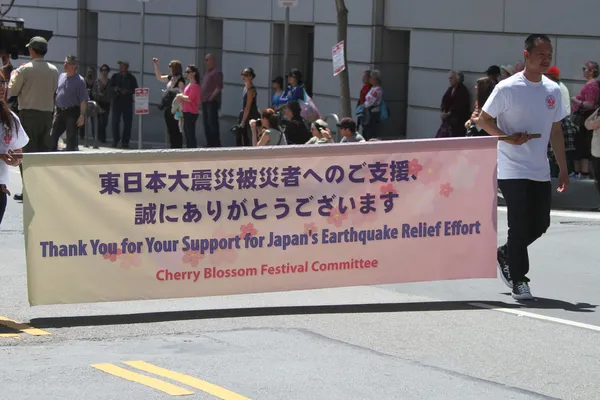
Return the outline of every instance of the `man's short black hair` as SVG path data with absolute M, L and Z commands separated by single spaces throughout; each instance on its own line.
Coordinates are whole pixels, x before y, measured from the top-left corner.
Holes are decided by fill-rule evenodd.
M 539 41 L 541 41 L 551 43 L 550 39 L 547 35 L 543 34 L 532 34 L 527 37 L 525 41 L 525 49 L 527 52 L 531 52 L 536 48 L 538 40 Z
M 43 50 L 32 48 L 30 49 L 38 56 L 43 57 L 47 54 L 47 50 Z

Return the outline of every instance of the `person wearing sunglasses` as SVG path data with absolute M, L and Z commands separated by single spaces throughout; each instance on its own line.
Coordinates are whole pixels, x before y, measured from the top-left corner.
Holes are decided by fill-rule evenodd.
M 199 68 L 195 65 L 191 64 L 186 67 L 186 76 L 189 82 L 182 93 L 178 94 L 176 98 L 180 99 L 183 103 L 184 132 L 187 148 L 197 148 L 196 125 L 198 119 L 201 97 L 201 90 L 199 74 Z

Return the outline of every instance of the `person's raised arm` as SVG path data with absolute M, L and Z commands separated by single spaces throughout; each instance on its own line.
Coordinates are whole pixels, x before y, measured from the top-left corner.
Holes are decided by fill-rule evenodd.
M 160 72 L 159 62 L 158 58 L 153 58 L 154 69 L 155 75 L 158 81 L 165 83 L 167 83 L 169 79 L 168 80 L 168 75 L 162 75 L 161 70 Z

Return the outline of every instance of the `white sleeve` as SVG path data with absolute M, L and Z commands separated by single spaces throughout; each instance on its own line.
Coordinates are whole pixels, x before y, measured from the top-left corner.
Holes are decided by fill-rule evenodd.
M 556 103 L 555 112 L 554 122 L 558 122 L 563 120 L 563 119 L 569 115 L 566 105 L 564 103 L 562 93 L 562 91 L 559 87 L 559 89 L 555 95 L 556 99 Z
M 484 105 L 483 104 L 482 110 L 493 118 L 497 118 L 501 114 L 508 110 L 508 102 L 506 98 L 506 89 L 503 89 L 500 85 L 496 85 L 494 89 Z
M 15 114 L 11 112 L 12 114 L 15 118 L 17 122 L 18 129 L 17 133 L 9 147 L 12 150 L 20 149 L 24 147 L 29 142 L 29 138 L 22 125 L 19 119 Z

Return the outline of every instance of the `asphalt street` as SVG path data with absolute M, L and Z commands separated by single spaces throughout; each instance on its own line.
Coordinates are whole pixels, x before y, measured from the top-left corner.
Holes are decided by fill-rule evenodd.
M 549 232 L 531 247 L 531 288 L 538 301 L 520 304 L 512 300 L 501 280 L 451 281 L 176 300 L 28 307 L 21 204 L 11 200 L 0 231 L 0 399 L 40 400 L 69 399 L 103 400 L 136 399 L 168 399 L 178 396 L 193 399 L 329 400 L 446 399 L 600 399 L 600 262 L 600 215 L 591 213 L 557 213 Z M 506 212 L 499 210 L 499 244 L 506 233 Z M 13 174 L 12 190 L 19 191 L 18 174 Z M 64 213 L 68 224 L 68 210 L 55 210 Z

